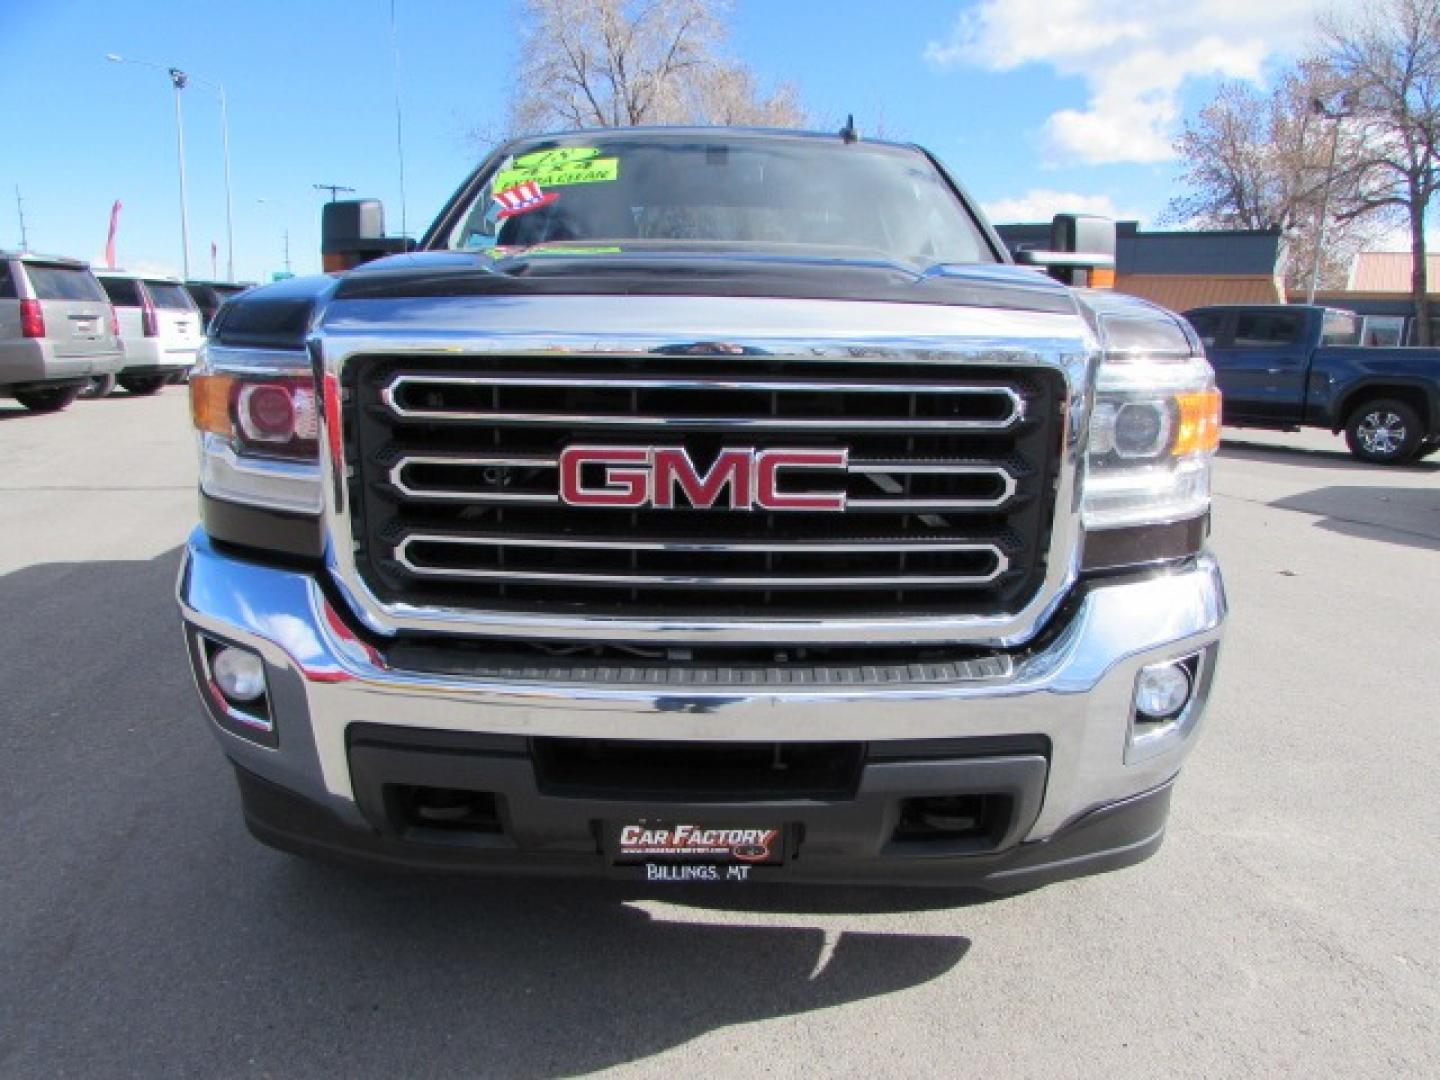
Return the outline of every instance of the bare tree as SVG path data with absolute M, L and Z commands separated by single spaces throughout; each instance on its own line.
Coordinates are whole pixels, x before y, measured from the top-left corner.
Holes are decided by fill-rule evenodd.
M 509 121 L 514 134 L 565 127 L 584 128 L 673 123 L 734 123 L 797 126 L 805 120 L 794 86 L 784 83 L 766 98 L 749 67 L 722 56 L 728 0 L 523 0 L 518 72 Z
M 1321 246 L 1321 282 L 1330 287 L 1342 284 L 1354 255 L 1375 234 L 1375 221 L 1339 215 L 1340 198 L 1326 208 L 1325 190 L 1347 185 L 1361 146 L 1358 133 L 1327 120 L 1312 107 L 1315 100 L 1331 100 L 1340 85 L 1326 65 L 1309 61 L 1284 75 L 1269 95 L 1241 83 L 1222 84 L 1213 100 L 1186 124 L 1175 148 L 1184 163 L 1182 178 L 1190 190 L 1170 202 L 1163 219 L 1173 222 L 1218 229 L 1279 229 L 1287 287 L 1299 289 L 1308 282 L 1317 243 Z M 1329 164 L 1334 139 L 1335 167 Z
M 1356 98 L 1352 122 L 1362 134 L 1362 149 L 1350 167 L 1351 195 L 1341 215 L 1353 218 L 1388 212 L 1404 214 L 1408 222 L 1413 255 L 1412 294 L 1416 315 L 1416 344 L 1432 344 L 1427 291 L 1425 227 L 1428 209 L 1440 190 L 1440 0 L 1378 0 L 1353 18 L 1321 21 L 1329 62 Z
M 797 88 L 792 83 L 782 83 L 767 97 L 760 92 L 753 72 L 746 66 L 734 62 L 712 65 L 694 85 L 691 119 L 709 124 L 775 127 L 797 127 L 806 125 L 805 112 L 800 102 Z

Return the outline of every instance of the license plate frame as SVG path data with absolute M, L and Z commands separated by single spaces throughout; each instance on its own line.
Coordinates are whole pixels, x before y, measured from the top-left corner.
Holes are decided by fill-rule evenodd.
M 659 866 L 709 865 L 719 867 L 741 866 L 774 868 L 785 865 L 791 830 L 782 822 L 761 825 L 692 821 L 678 818 L 662 820 L 631 819 L 605 822 L 604 845 L 610 864 L 619 869 Z

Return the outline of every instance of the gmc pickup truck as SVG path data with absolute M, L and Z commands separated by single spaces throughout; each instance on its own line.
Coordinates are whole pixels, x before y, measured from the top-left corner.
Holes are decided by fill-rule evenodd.
M 1062 284 L 1113 263 L 1114 223 L 1057 217 L 1056 251 L 1026 254 L 1052 271 L 1018 266 L 951 174 L 922 149 L 843 137 L 757 131 L 636 129 L 561 134 L 505 144 L 465 181 L 412 252 L 383 235 L 378 203 L 327 209 L 326 260 L 339 269 L 348 247 L 330 226 L 347 219 L 358 251 L 403 250 L 336 274 L 256 288 L 223 307 L 190 385 L 201 458 L 202 523 L 190 538 L 177 591 L 199 697 L 237 777 L 247 825 L 260 840 L 291 852 L 415 868 L 609 875 L 659 882 L 813 881 L 963 885 L 1003 893 L 1141 861 L 1161 844 L 1174 780 L 1201 726 L 1227 607 L 1219 569 L 1205 547 L 1220 404 L 1200 343 L 1180 317 L 1133 298 Z
M 1294 305 L 1208 306 L 1185 313 L 1205 345 L 1224 399 L 1224 422 L 1230 425 L 1295 431 L 1304 425 L 1343 433 L 1352 456 L 1367 463 L 1396 464 L 1419 460 L 1440 449 L 1440 349 L 1360 347 L 1360 319 L 1351 312 L 1315 306 Z

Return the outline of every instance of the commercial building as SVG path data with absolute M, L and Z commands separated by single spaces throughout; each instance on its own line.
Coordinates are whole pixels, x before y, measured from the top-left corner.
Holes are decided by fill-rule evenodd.
M 1256 304 L 1305 303 L 1304 291 L 1285 292 L 1278 230 L 1142 231 L 1137 222 L 1118 222 L 1117 226 L 1116 289 L 1151 300 L 1178 312 L 1213 304 Z M 1363 252 L 1357 257 L 1346 289 L 1318 291 L 1315 302 L 1353 312 L 1363 317 L 1363 342 L 1375 345 L 1407 345 L 1415 343 L 1414 313 L 1410 290 L 1411 258 L 1409 252 Z M 1049 247 L 1051 225 L 1047 223 L 1002 224 L 996 228 L 1011 250 Z M 1435 307 L 1431 317 L 1432 340 L 1440 341 L 1440 254 L 1428 257 L 1429 294 Z

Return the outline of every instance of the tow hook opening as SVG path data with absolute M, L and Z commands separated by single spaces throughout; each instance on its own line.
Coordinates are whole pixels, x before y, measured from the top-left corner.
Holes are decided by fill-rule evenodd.
M 402 833 L 418 830 L 457 833 L 499 834 L 504 831 L 495 792 L 413 785 L 388 785 L 386 791 L 392 821 Z
M 900 845 L 945 845 L 948 849 L 967 848 L 979 851 L 993 848 L 1005 833 L 1013 810 L 1013 800 L 1009 795 L 990 793 L 911 797 L 902 801 L 892 843 Z

